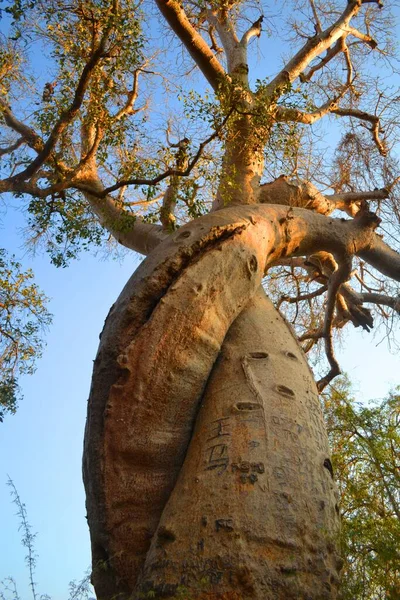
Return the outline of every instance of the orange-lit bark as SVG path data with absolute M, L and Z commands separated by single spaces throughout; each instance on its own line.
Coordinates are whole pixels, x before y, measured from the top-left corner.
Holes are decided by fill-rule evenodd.
M 301 209 L 271 205 L 232 207 L 206 216 L 182 228 L 152 252 L 129 281 L 107 320 L 95 364 L 86 435 L 84 468 L 93 551 L 93 578 L 99 599 L 116 596 L 139 598 L 154 585 L 158 597 L 174 597 L 178 584 L 186 585 L 194 598 L 202 598 L 203 562 L 188 570 L 181 563 L 182 553 L 193 556 L 193 544 L 207 544 L 206 558 L 215 561 L 218 555 L 229 557 L 231 577 L 204 575 L 212 597 L 294 598 L 300 588 L 304 598 L 334 598 L 337 580 L 335 543 L 336 527 L 334 488 L 330 480 L 328 456 L 314 384 L 301 352 L 284 322 L 264 298 L 256 298 L 266 267 L 283 256 L 302 255 L 322 250 L 332 252 L 339 262 L 353 253 L 374 252 L 373 220 L 335 220 Z M 219 479 L 206 465 L 210 423 L 232 414 L 233 440 L 225 475 Z M 241 464 L 250 461 L 245 449 L 250 434 L 260 444 L 254 473 Z M 253 433 L 237 422 L 236 415 L 249 414 L 253 407 L 259 423 Z M 291 426 L 275 444 L 275 417 L 283 416 Z M 264 510 L 271 510 L 276 517 L 286 501 L 287 507 L 282 523 L 273 527 Z M 193 513 L 189 528 L 179 524 L 181 512 Z M 299 461 L 298 474 L 293 463 L 284 466 L 288 455 Z M 243 582 L 242 596 L 235 596 L 239 580 Z M 169 556 L 171 562 L 162 566 L 160 555 Z M 209 523 L 201 538 L 203 515 Z M 222 391 L 232 383 L 237 392 Z M 190 444 L 194 424 L 197 432 Z M 278 586 L 277 572 L 283 573 Z M 258 480 L 263 487 L 252 486 Z

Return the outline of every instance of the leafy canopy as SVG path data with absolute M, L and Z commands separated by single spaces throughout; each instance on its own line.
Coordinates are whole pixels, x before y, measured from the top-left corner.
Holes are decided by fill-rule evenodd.
M 19 396 L 18 377 L 23 374 L 32 374 L 35 369 L 36 361 L 41 355 L 43 347 L 43 332 L 49 325 L 51 321 L 51 315 L 46 308 L 48 300 L 34 282 L 32 270 L 22 271 L 21 266 L 13 256 L 8 256 L 4 249 L 0 249 L 0 422 L 6 413 L 15 413 Z
M 342 555 L 345 559 L 342 575 L 342 600 L 381 600 L 398 600 L 400 594 L 400 390 L 396 389 L 385 400 L 364 405 L 354 401 L 348 381 L 342 380 L 337 383 L 323 399 L 333 457 L 334 470 L 338 482 L 341 499 L 342 529 Z

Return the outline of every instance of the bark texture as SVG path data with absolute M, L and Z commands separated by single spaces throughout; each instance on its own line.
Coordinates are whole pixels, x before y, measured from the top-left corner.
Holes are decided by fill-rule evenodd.
M 263 275 L 270 264 L 283 257 L 309 254 L 319 250 L 331 251 L 339 262 L 350 254 L 373 248 L 374 234 L 369 222 L 336 220 L 302 209 L 271 205 L 231 207 L 189 223 L 156 248 L 134 274 L 108 316 L 95 363 L 85 440 L 84 474 L 93 551 L 93 578 L 98 598 L 174 597 L 181 592 L 188 598 L 335 598 L 338 562 L 335 551 L 336 513 L 330 462 L 315 387 L 301 352 L 287 327 L 264 297 L 258 295 Z M 230 445 L 213 444 L 213 436 L 224 438 L 229 433 Z M 187 452 L 196 421 L 195 439 Z
M 230 328 L 204 394 L 190 446 L 178 480 L 164 510 L 148 554 L 138 590 L 144 595 L 153 590 L 157 597 L 173 597 L 178 592 L 190 598 L 256 598 L 265 599 L 334 598 L 341 561 L 335 552 L 335 534 L 338 530 L 338 509 L 324 425 L 316 387 L 302 351 L 285 322 L 261 290 L 241 313 Z

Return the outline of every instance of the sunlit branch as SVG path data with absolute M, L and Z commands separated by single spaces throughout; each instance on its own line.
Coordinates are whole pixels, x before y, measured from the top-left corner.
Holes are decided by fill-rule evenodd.
M 309 0 L 315 23 L 315 29 L 316 33 L 320 33 L 322 32 L 322 28 L 317 12 L 315 5 L 314 0 Z
M 350 22 L 352 18 L 356 16 L 360 9 L 361 5 L 360 0 L 353 0 L 348 3 L 345 10 L 335 23 L 331 27 L 309 39 L 306 43 L 271 82 L 266 89 L 269 96 L 280 94 L 288 83 L 292 82 L 302 73 L 303 73 L 312 61 L 323 52 L 327 50 L 341 37 L 347 35 Z
M 385 199 L 389 197 L 389 191 L 385 188 L 358 192 L 347 192 L 330 194 L 326 194 L 326 197 L 333 202 L 337 204 L 343 203 L 348 204 L 359 201 L 364 200 L 376 200 Z
M 212 87 L 216 90 L 226 77 L 225 71 L 212 51 L 204 39 L 196 30 L 192 25 L 180 3 L 176 0 L 156 0 L 157 6 L 171 28 L 179 38 Z
M 354 72 L 352 63 L 349 49 L 345 41 L 343 41 L 343 52 L 345 59 L 347 70 L 347 77 L 346 84 L 349 88 L 352 83 L 353 79 L 353 74 Z
M 262 14 L 251 26 L 243 35 L 240 41 L 240 45 L 245 48 L 253 37 L 260 37 L 262 29 L 262 22 L 264 18 Z
M 340 99 L 348 88 L 346 85 L 343 91 L 335 98 L 329 100 L 314 111 L 307 113 L 295 108 L 278 106 L 275 113 L 275 120 L 282 122 L 286 122 L 290 121 L 310 125 L 314 123 L 330 113 L 337 112 L 337 105 Z
M 367 34 L 365 34 L 352 27 L 348 27 L 347 31 L 349 35 L 351 35 L 364 42 L 372 48 L 370 49 L 375 49 L 378 45 L 378 43 L 372 37 Z
M 232 108 L 214 132 L 205 140 L 200 144 L 196 153 L 188 163 L 187 169 L 169 169 L 153 178 L 132 178 L 120 181 L 113 185 L 105 189 L 100 193 L 97 192 L 94 194 L 101 198 L 115 191 L 124 186 L 137 185 L 148 185 L 152 186 L 157 184 L 167 178 L 175 175 L 181 177 L 188 176 L 201 157 L 205 147 L 212 141 L 218 137 L 234 110 L 234 108 Z M 85 192 L 85 184 L 78 183 L 77 188 Z M 91 193 L 95 193 L 92 190 Z
M 330 112 L 339 116 L 357 118 L 357 119 L 371 123 L 371 127 L 370 130 L 376 145 L 379 151 L 382 156 L 386 156 L 388 151 L 385 145 L 381 140 L 379 136 L 380 130 L 380 119 L 375 115 L 360 110 L 349 108 L 343 108 L 333 107 Z
M 211 49 L 218 54 L 219 53 L 223 51 L 223 50 L 219 45 L 216 38 L 215 33 L 215 27 L 212 25 L 210 25 L 208 31 L 208 35 L 210 36 L 211 44 Z
M 134 109 L 134 105 L 137 99 L 138 95 L 138 81 L 140 69 L 136 69 L 134 73 L 133 78 L 133 86 L 129 93 L 128 92 L 128 97 L 126 102 L 124 106 L 117 112 L 115 116 L 115 120 L 120 120 L 124 116 L 136 112 Z
M 353 216 L 359 211 L 359 204 L 368 200 L 382 200 L 389 197 L 389 190 L 382 188 L 383 189 L 378 189 L 360 192 L 353 192 L 329 194 L 325 196 L 339 210 L 341 210 Z
M 370 247 L 360 251 L 359 255 L 363 260 L 371 265 L 381 273 L 397 281 L 400 281 L 400 254 L 388 246 L 379 236 L 375 234 L 372 239 Z
M 127 101 L 123 107 L 117 112 L 113 118 L 116 120 L 119 120 L 123 117 L 127 115 L 137 114 L 137 113 L 146 109 L 147 104 L 139 108 L 134 109 L 134 106 L 138 97 L 138 82 L 140 73 L 152 73 L 142 68 L 139 68 L 134 71 L 133 78 L 133 84 L 132 89 L 128 93 Z
M 83 192 L 92 210 L 97 217 L 101 225 L 110 232 L 115 239 L 122 245 L 140 253 L 146 255 L 168 236 L 161 226 L 144 222 L 141 218 L 125 211 L 123 205 L 119 204 L 111 195 L 104 195 L 104 189 L 100 180 L 97 176 L 94 176 L 84 187 Z M 75 184 L 75 188 L 80 187 Z
M 373 293 L 360 293 L 359 295 L 362 302 L 371 303 L 390 307 L 398 313 L 400 314 L 400 297 L 391 297 L 383 294 Z
M 230 20 L 226 10 L 207 10 L 207 18 L 210 24 L 214 26 L 217 32 L 225 52 L 228 74 L 234 76 L 237 81 L 239 77 L 243 85 L 248 86 L 247 59 L 247 46 L 246 42 L 241 43 L 238 38 L 236 32 L 233 22 Z
M 314 66 L 309 69 L 307 73 L 302 72 L 299 76 L 301 81 L 304 82 L 310 81 L 314 74 L 321 69 L 327 64 L 344 49 L 344 39 L 342 36 L 332 47 L 328 49 L 326 55 Z
M 305 294 L 301 294 L 295 297 L 287 296 L 286 295 L 281 297 L 278 303 L 278 309 L 283 302 L 292 303 L 296 303 L 301 301 L 310 300 L 317 297 L 321 295 L 327 291 L 328 287 L 327 285 L 322 285 L 316 290 L 312 292 Z
M 7 181 L 11 183 L 16 182 L 20 182 L 28 178 L 35 173 L 49 157 L 55 146 L 60 136 L 65 129 L 76 116 L 83 102 L 84 96 L 89 84 L 92 73 L 102 58 L 106 56 L 106 46 L 111 30 L 111 20 L 109 25 L 105 31 L 98 46 L 86 64 L 80 77 L 71 105 L 63 112 L 53 128 L 47 140 L 35 159 L 30 164 L 26 169 L 11 177 Z
M 217 32 L 224 49 L 229 66 L 230 60 L 235 47 L 239 45 L 239 42 L 234 25 L 228 16 L 227 11 L 220 11 L 208 9 L 207 12 L 207 19 Z
M 179 187 L 180 177 L 175 175 L 171 177 L 170 183 L 164 195 L 162 207 L 160 213 L 160 220 L 165 230 L 173 230 L 175 227 L 175 211 Z M 185 138 L 172 145 L 178 149 L 175 156 L 176 168 L 181 170 L 187 163 L 187 147 L 189 143 L 189 139 Z M 167 134 L 167 140 L 168 138 L 168 132 Z

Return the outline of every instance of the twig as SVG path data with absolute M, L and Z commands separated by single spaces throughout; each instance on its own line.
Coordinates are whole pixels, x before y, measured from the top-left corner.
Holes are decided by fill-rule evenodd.
M 16 505 L 18 510 L 17 515 L 20 519 L 20 525 L 19 529 L 23 532 L 22 542 L 23 546 L 27 548 L 27 554 L 25 558 L 29 571 L 29 585 L 32 592 L 33 600 L 37 600 L 36 582 L 34 580 L 34 573 L 36 565 L 36 560 L 37 556 L 34 547 L 34 541 L 36 537 L 36 534 L 32 534 L 31 530 L 31 526 L 28 521 L 26 508 L 20 497 L 16 487 L 10 476 L 8 476 L 7 484 L 11 489 L 11 494 L 13 501 Z

